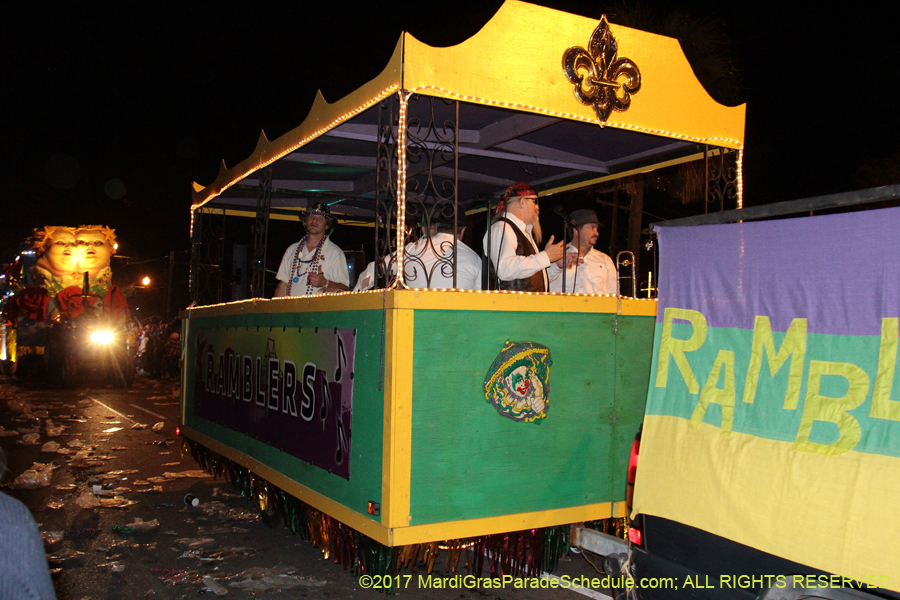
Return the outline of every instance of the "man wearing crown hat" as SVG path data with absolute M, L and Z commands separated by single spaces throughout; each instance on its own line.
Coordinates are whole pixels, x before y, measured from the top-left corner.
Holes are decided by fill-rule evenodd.
M 575 254 L 578 258 L 578 263 L 568 267 L 566 274 L 566 292 L 573 293 L 602 294 L 618 294 L 618 283 L 615 265 L 610 257 L 594 248 L 598 238 L 600 223 L 595 211 L 582 209 L 574 211 L 568 216 L 574 228 L 573 239 L 567 250 L 567 254 Z M 550 281 L 550 290 L 554 292 L 562 292 L 562 269 L 553 264 L 548 270 Z
M 301 241 L 291 245 L 284 254 L 276 278 L 279 282 L 275 292 L 275 297 L 312 295 L 321 293 L 347 291 L 349 287 L 349 274 L 344 253 L 337 245 L 331 242 L 328 236 L 337 224 L 327 205 L 323 203 L 316 203 L 306 212 L 304 222 L 306 234 Z
M 498 280 L 499 290 L 547 292 L 549 283 L 547 269 L 553 263 L 560 261 L 559 268 L 564 255 L 563 242 L 555 243 L 552 235 L 543 251 L 538 251 L 538 244 L 541 240 L 537 191 L 525 182 L 512 185 L 506 191 L 498 208 L 498 214 L 483 241 L 485 255 L 490 257 L 489 264 L 492 280 Z M 578 258 L 568 255 L 565 260 L 574 262 Z

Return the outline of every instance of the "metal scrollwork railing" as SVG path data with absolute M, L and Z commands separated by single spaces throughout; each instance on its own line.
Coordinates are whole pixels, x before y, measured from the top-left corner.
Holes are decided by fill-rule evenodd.
M 224 211 L 197 209 L 192 214 L 192 236 L 190 290 L 191 300 L 199 304 L 213 304 L 222 302 L 223 282 L 222 264 L 223 260 Z
M 705 198 L 708 207 L 718 204 L 717 211 L 735 208 L 738 192 L 738 151 L 725 148 L 710 149 L 707 145 L 704 152 L 705 176 Z
M 253 263 L 252 267 L 251 292 L 251 297 L 263 297 L 265 293 L 265 282 L 266 252 L 269 216 L 271 204 L 272 178 L 272 165 L 266 167 L 259 172 L 259 180 L 256 213 L 256 217 L 253 230 L 254 236 Z
M 456 288 L 456 233 L 458 229 L 458 134 L 459 102 L 429 97 L 413 96 L 407 130 L 406 223 L 420 225 L 422 235 L 418 240 L 414 240 L 416 228 L 408 226 L 406 238 L 407 245 L 401 284 L 405 287 L 414 282 L 413 287 L 432 287 L 437 274 L 443 279 L 452 280 L 452 286 Z M 448 240 L 432 236 L 432 232 L 450 233 L 454 239 Z
M 398 96 L 392 96 L 381 103 L 379 109 L 377 154 L 376 163 L 375 250 L 375 287 L 384 288 L 391 286 L 395 269 L 396 253 L 396 241 L 393 228 L 397 225 L 397 188 L 398 159 L 397 136 L 399 116 Z

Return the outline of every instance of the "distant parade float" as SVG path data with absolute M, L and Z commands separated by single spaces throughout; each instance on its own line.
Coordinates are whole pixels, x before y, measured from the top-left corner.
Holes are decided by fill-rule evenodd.
M 102 366 L 121 384 L 130 385 L 133 369 L 126 364 L 124 330 L 129 320 L 128 303 L 121 289 L 112 283 L 111 259 L 118 247 L 114 229 L 102 225 L 48 226 L 36 230 L 29 242 L 30 246 L 8 271 L 5 281 L 1 359 L 17 372 L 24 360 L 44 369 L 60 384 L 72 384 L 79 366 Z

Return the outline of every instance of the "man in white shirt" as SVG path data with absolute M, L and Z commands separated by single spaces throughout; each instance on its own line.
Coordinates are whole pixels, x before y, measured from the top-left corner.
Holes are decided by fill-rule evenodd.
M 573 293 L 600 294 L 618 294 L 618 283 L 615 265 L 609 256 L 594 249 L 599 233 L 600 222 L 594 210 L 575 210 L 568 216 L 574 227 L 573 239 L 567 250 L 567 254 L 575 254 L 578 258 L 578 263 L 569 266 L 566 272 L 566 292 Z M 562 269 L 553 264 L 548 271 L 550 279 L 550 290 L 554 292 L 562 292 Z
M 323 203 L 316 203 L 306 213 L 304 223 L 307 233 L 301 241 L 291 245 L 284 254 L 276 276 L 279 282 L 274 297 L 311 295 L 321 293 L 347 291 L 349 287 L 349 273 L 344 252 L 327 238 L 336 225 L 336 220 L 331 214 L 327 205 Z
M 461 240 L 465 230 L 465 225 L 457 229 L 456 285 L 453 284 L 453 251 L 454 239 L 452 222 L 439 221 L 437 216 L 429 227 L 428 234 L 417 241 L 406 245 L 404 256 L 404 266 L 405 280 L 408 287 L 413 288 L 445 289 L 449 288 L 481 290 L 482 259 Z M 360 276 L 354 291 L 361 291 L 371 288 L 374 283 L 374 262 L 369 264 Z M 396 259 L 393 255 L 385 258 L 385 265 L 393 278 L 396 272 Z
M 481 290 L 482 259 L 461 240 L 466 226 L 459 227 L 456 233 L 457 250 L 456 263 L 456 285 L 453 284 L 453 258 L 454 246 L 453 223 L 438 220 L 437 216 L 430 226 L 428 234 L 416 242 L 406 246 L 404 257 L 404 271 L 406 284 L 411 288 L 443 289 L 448 288 Z
M 549 283 L 547 269 L 551 263 L 563 260 L 564 242 L 555 243 L 552 235 L 543 251 L 538 251 L 538 244 L 541 240 L 538 199 L 537 193 L 528 183 L 518 183 L 508 187 L 498 208 L 498 215 L 483 239 L 485 255 L 490 257 L 491 281 L 499 280 L 497 284 L 500 290 L 547 292 Z M 576 256 L 566 256 L 567 261 L 576 261 Z

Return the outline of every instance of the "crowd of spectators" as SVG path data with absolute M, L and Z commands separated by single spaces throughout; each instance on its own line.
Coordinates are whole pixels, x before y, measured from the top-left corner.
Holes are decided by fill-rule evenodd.
M 135 367 L 139 375 L 163 380 L 170 379 L 177 379 L 180 374 L 179 362 L 181 351 L 180 326 L 177 320 L 167 323 L 158 318 L 152 318 L 142 325 L 135 320 L 135 325 L 137 329 L 137 349 L 135 355 Z

